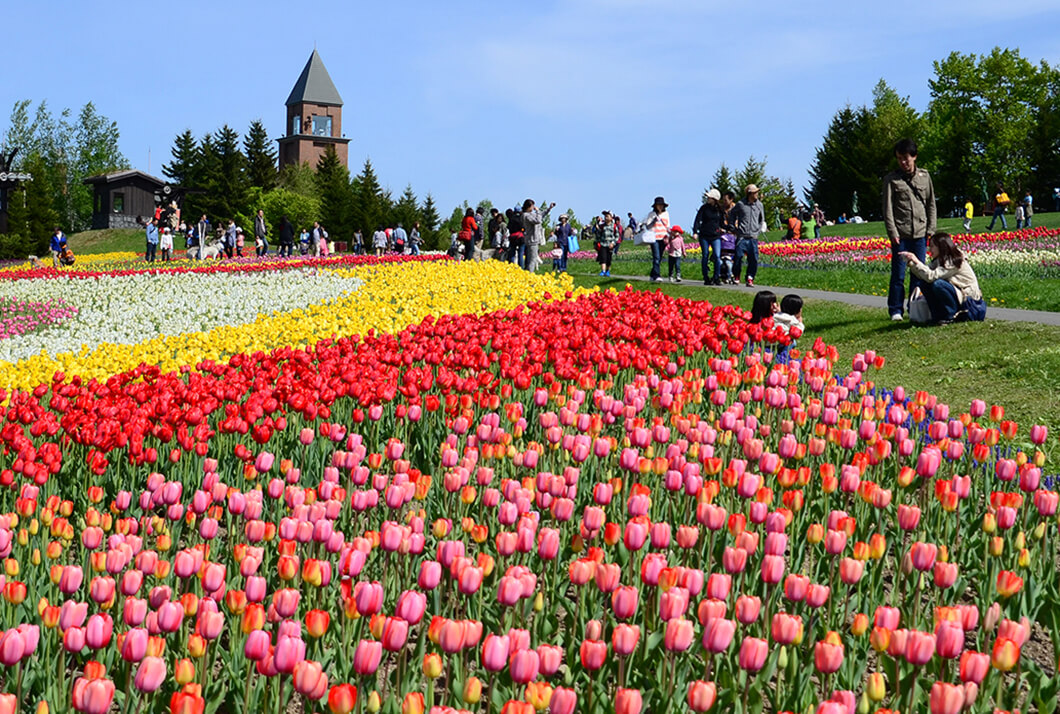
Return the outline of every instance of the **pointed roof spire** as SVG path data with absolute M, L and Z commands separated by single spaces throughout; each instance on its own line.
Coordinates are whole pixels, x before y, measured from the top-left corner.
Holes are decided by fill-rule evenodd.
M 318 53 L 315 48 L 299 77 L 286 102 L 286 106 L 302 103 L 310 103 L 324 105 L 342 106 L 343 102 L 333 82 Z

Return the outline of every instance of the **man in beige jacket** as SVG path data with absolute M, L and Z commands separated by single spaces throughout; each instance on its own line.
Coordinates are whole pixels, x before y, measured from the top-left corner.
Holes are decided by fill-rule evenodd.
M 915 140 L 906 138 L 899 141 L 893 148 L 900 168 L 884 177 L 882 199 L 884 220 L 892 251 L 891 274 L 888 297 L 888 309 L 893 321 L 902 321 L 904 308 L 906 261 L 899 257 L 900 252 L 912 252 L 922 263 L 925 258 L 927 236 L 936 233 L 936 214 L 935 197 L 931 178 L 927 171 L 916 167 L 917 147 Z M 919 281 L 913 275 L 910 279 L 910 294 Z

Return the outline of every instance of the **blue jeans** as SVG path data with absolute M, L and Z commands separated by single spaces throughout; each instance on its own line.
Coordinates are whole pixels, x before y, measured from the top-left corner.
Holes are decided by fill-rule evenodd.
M 753 279 L 757 272 L 759 254 L 758 239 L 753 237 L 744 237 L 738 239 L 734 256 L 733 275 L 738 280 L 742 266 L 742 260 L 745 253 L 747 256 L 747 264 L 746 279 Z
M 1005 211 L 1004 207 L 996 207 L 993 213 L 991 222 L 987 230 L 993 230 L 997 218 L 1000 217 L 1002 226 L 1003 229 L 1007 229 L 1007 224 L 1005 216 Z
M 559 259 L 559 272 L 566 272 L 569 253 L 569 244 L 561 246 L 561 255 Z
M 147 262 L 154 262 L 156 257 L 157 243 L 152 243 L 148 242 L 146 245 L 145 258 Z
M 661 242 L 657 240 L 650 243 L 651 250 L 652 264 L 650 273 L 650 277 L 654 280 L 661 278 L 661 262 L 663 246 Z
M 708 282 L 708 246 L 710 250 L 709 260 L 712 267 L 712 279 L 717 282 L 720 278 L 720 255 L 721 241 L 720 237 L 708 238 L 700 237 L 699 242 L 701 249 L 701 271 L 704 282 Z
M 926 237 L 912 239 L 902 238 L 897 245 L 892 243 L 891 274 L 888 296 L 888 310 L 890 315 L 900 315 L 904 313 L 906 262 L 897 256 L 899 252 L 911 252 L 923 263 L 926 255 Z M 911 293 L 916 285 L 920 284 L 919 279 L 911 275 L 909 289 Z
M 525 268 L 526 252 L 526 247 L 524 242 L 519 242 L 521 243 L 511 245 L 509 249 L 509 262 L 516 264 L 521 268 Z
M 940 279 L 930 283 L 922 283 L 922 290 L 928 303 L 933 321 L 952 321 L 961 307 L 955 287 L 946 280 Z

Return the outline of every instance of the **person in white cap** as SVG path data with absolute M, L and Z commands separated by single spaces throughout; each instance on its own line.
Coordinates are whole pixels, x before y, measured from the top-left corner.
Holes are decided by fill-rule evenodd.
M 761 232 L 764 221 L 764 210 L 759 197 L 759 188 L 754 184 L 748 184 L 745 189 L 745 198 L 734 205 L 730 215 L 730 220 L 735 226 L 737 241 L 733 267 L 734 277 L 738 280 L 742 265 L 742 256 L 747 255 L 746 287 L 753 287 L 758 265 L 758 237 Z
M 721 197 L 720 191 L 716 188 L 711 188 L 706 195 L 706 200 L 697 213 L 693 225 L 693 239 L 698 241 L 701 248 L 701 268 L 704 285 L 721 285 L 720 270 L 721 236 L 724 232 L 725 216 L 719 204 Z M 710 253 L 709 258 L 712 268 L 711 277 L 708 277 L 708 248 Z

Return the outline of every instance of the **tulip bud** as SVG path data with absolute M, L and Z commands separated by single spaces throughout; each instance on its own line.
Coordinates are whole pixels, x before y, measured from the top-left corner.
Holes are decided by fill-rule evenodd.
M 479 703 L 481 699 L 483 685 L 479 678 L 472 676 L 467 679 L 463 691 L 462 698 L 464 703 L 474 705 Z
M 370 714 L 374 714 L 380 710 L 381 706 L 381 699 L 378 691 L 374 690 L 368 695 L 366 709 Z

